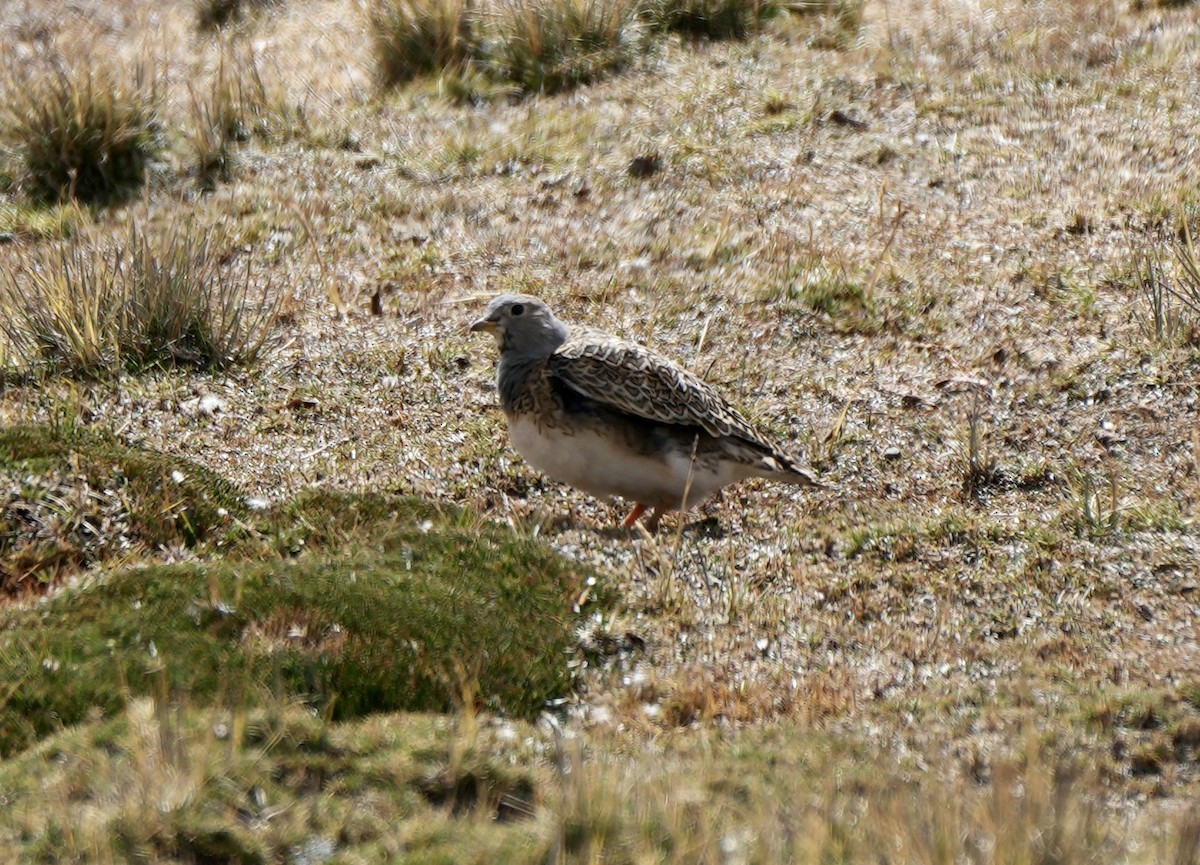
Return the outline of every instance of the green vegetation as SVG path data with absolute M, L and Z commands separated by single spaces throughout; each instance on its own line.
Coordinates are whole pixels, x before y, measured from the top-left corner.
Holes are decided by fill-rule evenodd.
M 264 692 L 284 701 L 303 700 L 337 721 L 397 709 L 443 711 L 464 699 L 477 699 L 491 711 L 522 717 L 536 716 L 548 699 L 565 696 L 571 688 L 566 664 L 574 573 L 540 549 L 505 536 L 423 524 L 419 506 L 398 500 L 394 525 L 377 530 L 379 549 L 351 555 L 311 553 L 296 561 L 162 565 L 121 571 L 85 591 L 67 591 L 32 610 L 4 614 L 0 652 L 5 680 L 15 684 L 0 715 L 0 750 L 11 755 L 61 725 L 117 712 L 130 697 L 164 688 L 199 705 L 259 703 Z
M 75 203 L 50 206 L 22 202 L 22 203 L 0 204 L 0 234 L 8 234 L 15 240 L 61 240 L 69 237 L 75 232 L 85 215 Z
M 111 862 L 116 861 L 283 863 L 331 861 L 333 855 L 359 857 L 350 861 L 448 861 L 474 863 L 520 862 L 539 841 L 529 816 L 539 800 L 537 771 L 528 764 L 513 764 L 494 735 L 480 734 L 442 717 L 426 715 L 387 716 L 333 725 L 294 705 L 254 710 L 200 710 L 187 705 L 135 699 L 113 718 L 75 727 L 16 757 L 0 762 L 0 781 L 11 804 L 0 818 L 0 857 L 28 856 L 37 861 Z
M 208 543 L 198 553 L 222 551 L 226 560 L 122 569 L 80 590 L 65 591 L 31 609 L 0 610 L 0 664 L 11 687 L 0 709 L 0 752 L 20 750 L 60 726 L 117 712 L 132 696 L 168 691 L 200 705 L 250 705 L 267 693 L 282 701 L 303 700 L 335 720 L 388 710 L 446 710 L 465 701 L 518 717 L 536 716 L 546 700 L 566 695 L 572 687 L 567 665 L 573 599 L 582 588 L 578 571 L 544 548 L 446 509 L 411 499 L 312 492 L 253 518 L 233 487 L 186 461 L 125 447 L 98 433 L 23 427 L 5 430 L 0 443 L 0 470 L 13 477 L 52 478 L 58 485 L 32 480 L 0 514 L 4 522 L 3 567 L 11 591 L 20 591 L 23 577 L 51 580 L 114 556 L 145 560 L 168 545 Z M 106 492 L 77 496 L 83 504 L 63 513 L 66 484 Z M 110 497 L 120 506 L 99 515 Z M 45 531 L 54 508 L 55 530 Z
M 203 467 L 185 459 L 125 446 L 106 433 L 65 424 L 57 426 L 24 425 L 0 427 L 0 593 L 9 594 L 40 592 L 61 582 L 65 576 L 93 566 L 123 561 L 160 550 L 188 547 L 215 540 L 231 521 L 246 515 L 241 491 Z

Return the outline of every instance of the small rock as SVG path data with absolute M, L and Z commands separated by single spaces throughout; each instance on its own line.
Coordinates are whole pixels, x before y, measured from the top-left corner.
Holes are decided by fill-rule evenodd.
M 661 158 L 657 152 L 637 156 L 632 159 L 629 164 L 627 170 L 630 176 L 641 179 L 648 178 L 661 170 Z
M 853 117 L 839 109 L 836 109 L 830 113 L 829 118 L 833 123 L 851 128 L 857 130 L 866 130 L 870 126 L 865 122 Z
M 198 408 L 201 413 L 207 416 L 212 416 L 226 409 L 226 404 L 224 400 L 218 396 L 211 394 L 206 394 L 200 398 Z
M 883 456 L 885 459 L 894 461 L 900 459 L 902 455 L 902 451 L 897 447 L 889 447 L 883 451 Z

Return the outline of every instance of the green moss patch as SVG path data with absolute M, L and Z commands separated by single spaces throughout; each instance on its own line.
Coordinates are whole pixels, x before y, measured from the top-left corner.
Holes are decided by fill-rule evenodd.
M 117 712 L 131 695 L 168 693 L 199 704 L 247 705 L 264 697 L 306 701 L 337 721 L 387 710 L 444 710 L 467 701 L 516 716 L 535 717 L 547 700 L 564 695 L 571 688 L 566 653 L 571 643 L 573 599 L 581 586 L 579 572 L 555 553 L 497 527 L 474 525 L 457 511 L 442 513 L 423 501 L 311 493 L 267 516 L 268 536 L 284 540 L 287 547 L 330 545 L 328 550 L 283 560 L 173 564 L 123 570 L 94 585 L 67 591 L 34 608 L 0 613 L 0 679 L 13 689 L 0 711 L 0 754 L 21 749 L 61 725 Z
M 143 552 L 172 547 L 192 547 L 213 537 L 234 518 L 245 514 L 244 496 L 238 488 L 200 466 L 185 459 L 123 445 L 111 435 L 94 430 L 63 425 L 19 425 L 0 428 L 0 594 L 37 592 L 73 571 L 117 559 L 136 558 Z

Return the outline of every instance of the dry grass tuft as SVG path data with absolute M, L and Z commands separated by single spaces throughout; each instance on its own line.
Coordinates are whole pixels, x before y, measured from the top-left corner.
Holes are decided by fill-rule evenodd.
M 497 37 L 486 60 L 498 78 L 512 82 L 528 93 L 554 93 L 592 82 L 633 62 L 640 50 L 639 5 L 633 0 L 501 0 L 494 11 L 492 21 Z
M 85 236 L 51 250 L 36 251 L 20 259 L 0 284 L 0 306 L 8 312 L 2 329 L 17 356 L 29 367 L 41 363 L 77 375 L 97 375 L 121 369 L 184 366 L 200 369 L 217 369 L 253 363 L 265 346 L 276 309 L 265 288 L 258 287 L 246 265 L 229 265 L 227 241 L 221 231 L 177 225 L 154 237 L 134 222 L 120 245 L 105 250 Z
M 269 137 L 280 114 L 256 56 L 251 49 L 240 50 L 231 44 L 221 46 L 215 73 L 206 96 L 190 89 L 191 113 L 189 144 L 193 153 L 196 177 L 202 189 L 210 191 L 219 183 L 231 181 L 236 173 L 238 158 L 237 145 L 247 142 L 256 134 Z
M 467 66 L 480 52 L 480 21 L 474 0 L 373 0 L 368 4 L 366 13 L 380 78 L 387 87 L 402 84 L 419 76 L 447 72 L 465 72 Z
M 816 31 L 809 39 L 811 48 L 827 50 L 846 50 L 853 46 L 863 26 L 864 20 L 865 0 L 802 0 L 795 6 L 791 7 L 793 10 L 819 16 L 819 24 Z
M 764 21 L 777 15 L 783 10 L 777 0 L 658 0 L 649 5 L 650 17 L 657 27 L 693 38 L 704 38 L 716 40 L 743 39 L 759 31 Z
M 242 21 L 252 14 L 282 5 L 282 0 L 195 0 L 195 16 L 197 28 L 202 31 L 211 31 L 218 30 Z
M 500 0 L 482 9 L 470 0 L 376 0 L 366 9 L 380 77 L 386 86 L 401 84 L 423 75 L 444 75 L 449 94 L 459 101 L 484 102 L 507 84 L 526 94 L 555 93 L 597 80 L 631 64 L 646 47 L 637 0 Z
M 1191 227 L 1185 213 L 1179 220 L 1179 235 L 1177 239 L 1165 241 L 1152 251 L 1138 253 L 1127 279 L 1137 291 L 1134 313 L 1142 336 L 1165 346 L 1200 346 L 1200 259 L 1197 255 Z
M 126 198 L 144 184 L 151 165 L 164 148 L 158 115 L 161 99 L 157 77 L 141 66 L 126 75 L 109 67 L 84 64 L 74 69 L 61 67 L 35 74 L 14 89 L 4 122 L 14 140 L 24 167 L 23 185 L 34 199 L 47 202 L 70 200 L 102 204 Z

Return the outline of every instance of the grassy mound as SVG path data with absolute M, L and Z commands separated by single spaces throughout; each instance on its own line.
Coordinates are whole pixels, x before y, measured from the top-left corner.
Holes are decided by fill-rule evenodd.
M 212 537 L 230 518 L 245 515 L 244 497 L 235 486 L 187 459 L 125 446 L 107 433 L 64 425 L 20 425 L 0 428 L 0 595 L 40 590 L 72 571 L 116 559 L 129 558 L 164 547 L 192 547 Z
M 312 552 L 288 559 L 172 564 L 120 571 L 99 584 L 65 592 L 35 608 L 0 613 L 0 679 L 14 684 L 0 712 L 0 754 L 18 751 L 60 726 L 119 711 L 131 695 L 172 695 L 200 705 L 250 705 L 263 698 L 308 701 L 336 721 L 386 710 L 444 710 L 466 701 L 524 718 L 536 715 L 547 699 L 564 695 L 571 686 L 565 656 L 571 640 L 572 599 L 579 587 L 579 573 L 558 556 L 503 529 L 478 526 L 459 512 L 445 513 L 420 500 L 318 493 L 302 497 L 265 516 L 262 532 L 236 549 L 243 553 L 274 547 L 285 554 L 304 549 Z

